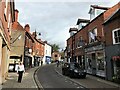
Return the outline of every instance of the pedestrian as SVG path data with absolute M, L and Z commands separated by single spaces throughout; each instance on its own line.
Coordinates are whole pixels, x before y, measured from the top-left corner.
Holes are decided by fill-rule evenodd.
M 25 72 L 25 70 L 24 66 L 22 62 L 20 62 L 20 65 L 19 63 L 17 71 L 18 75 L 18 81 L 20 84 L 22 80 L 23 72 Z
M 57 61 L 57 67 L 59 67 L 59 63 L 60 63 L 58 59 Z
M 41 65 L 42 67 L 43 62 L 41 59 Z

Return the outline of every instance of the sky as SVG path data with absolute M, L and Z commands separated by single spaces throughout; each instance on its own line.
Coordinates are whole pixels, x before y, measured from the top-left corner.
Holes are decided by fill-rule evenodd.
M 46 40 L 49 44 L 56 44 L 60 46 L 60 48 L 64 49 L 66 46 L 66 40 L 70 37 L 69 32 L 69 28 L 74 27 L 76 27 L 76 25 L 78 18 L 86 19 L 90 19 L 88 12 L 89 12 L 90 6 L 91 5 L 98 5 L 107 7 L 111 7 L 119 2 L 119 0 L 99 0 L 99 3 L 98 0 L 62 0 L 29 0 L 29 2 L 24 0 L 15 0 L 15 8 L 18 9 L 19 13 L 19 17 L 18 20 L 20 24 L 24 27 L 26 23 L 30 25 L 30 31 L 32 32 L 36 30 L 39 33 L 41 33 L 41 36 L 37 37 L 40 38 L 44 41 Z

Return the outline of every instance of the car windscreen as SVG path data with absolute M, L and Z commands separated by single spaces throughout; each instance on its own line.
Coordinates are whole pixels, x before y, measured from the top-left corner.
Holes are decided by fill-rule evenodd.
M 75 68 L 82 69 L 84 68 L 79 64 L 77 63 L 72 63 L 70 66 L 70 68 L 75 69 Z

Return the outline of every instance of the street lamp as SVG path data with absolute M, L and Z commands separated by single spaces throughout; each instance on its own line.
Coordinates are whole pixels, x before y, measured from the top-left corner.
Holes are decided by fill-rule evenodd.
M 40 32 L 36 32 L 36 28 L 35 30 L 35 37 L 37 37 L 37 33 L 40 37 L 41 35 L 41 33 Z

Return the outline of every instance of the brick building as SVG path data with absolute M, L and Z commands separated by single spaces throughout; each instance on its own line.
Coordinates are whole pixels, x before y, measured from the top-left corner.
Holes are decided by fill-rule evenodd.
M 94 75 L 100 76 L 105 78 L 109 80 L 113 79 L 112 78 L 112 74 L 109 74 L 111 68 L 109 68 L 109 66 L 112 67 L 113 68 L 110 64 L 108 59 L 106 59 L 106 55 L 105 57 L 107 50 L 106 52 L 105 42 L 106 40 L 105 35 L 107 35 L 108 34 L 104 34 L 105 29 L 103 24 L 106 20 L 110 18 L 112 14 L 113 14 L 117 11 L 116 10 L 120 8 L 120 3 L 119 3 L 114 6 L 110 8 L 106 7 L 102 7 L 94 5 L 91 5 L 90 12 L 89 10 L 90 18 L 90 23 L 88 20 L 88 23 L 84 24 L 83 25 L 85 26 L 81 27 L 82 24 L 80 24 L 77 32 L 72 35 L 70 35 L 71 37 L 67 39 L 67 53 L 68 61 L 77 62 L 82 65 L 86 67 L 87 73 Z M 101 13 L 100 12 L 97 16 L 96 14 L 96 11 L 98 11 L 99 9 Z M 107 26 L 106 27 L 109 29 Z M 108 41 L 110 41 L 109 39 Z M 70 60 L 71 59 L 73 60 Z
M 15 10 L 15 22 L 13 22 L 12 27 L 11 33 L 10 48 L 11 48 L 10 55 L 10 61 L 9 66 L 10 64 L 19 63 L 19 61 L 22 61 L 23 63 L 24 57 L 24 49 L 25 35 L 25 31 L 21 25 L 19 24 L 18 19 L 18 15 L 19 11 L 17 10 Z
M 15 20 L 14 9 L 14 0 L 10 0 L 10 2 L 5 1 L 7 2 L 3 1 L 5 0 L 1 0 L 0 3 L 0 84 L 4 83 L 6 76 L 7 78 L 8 68 L 9 63 L 10 47 L 10 38 L 11 32 L 12 22 L 16 21 Z
M 107 19 L 104 24 L 104 28 L 105 40 L 105 47 L 106 61 L 106 65 L 107 69 L 106 67 L 107 75 L 108 79 L 111 80 L 114 78 L 114 79 L 118 79 L 120 80 L 120 8 L 118 9 L 112 14 L 111 14 L 110 18 Z M 120 81 L 118 82 L 120 83 Z
M 38 66 L 41 60 L 43 59 L 44 55 L 44 48 L 45 44 L 44 43 L 41 39 L 37 39 L 37 32 L 35 30 L 35 33 L 34 31 L 32 35 L 35 41 L 34 48 L 34 65 L 37 66 Z
M 59 52 L 58 51 L 54 51 L 52 54 L 53 63 L 54 62 L 55 62 L 61 59 L 61 56 Z
M 25 47 L 24 54 L 24 62 L 25 68 L 29 68 L 34 66 L 34 49 L 35 41 L 31 33 L 30 32 L 30 27 L 27 23 L 24 28 L 25 32 L 25 38 L 24 49 Z

